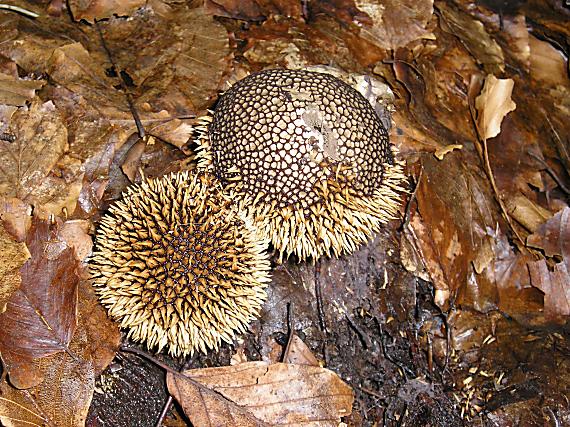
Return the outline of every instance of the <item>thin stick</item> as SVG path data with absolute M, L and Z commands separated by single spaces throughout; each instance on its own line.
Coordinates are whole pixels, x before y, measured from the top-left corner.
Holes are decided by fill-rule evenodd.
M 11 11 L 19 13 L 27 17 L 34 18 L 34 19 L 39 17 L 40 15 L 32 11 L 13 5 L 5 4 L 1 3 L 0 5 L 0 9 L 8 10 Z

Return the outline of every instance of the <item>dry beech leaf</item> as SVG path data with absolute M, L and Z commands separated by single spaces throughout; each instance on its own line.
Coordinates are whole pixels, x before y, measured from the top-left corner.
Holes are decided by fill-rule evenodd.
M 51 100 L 43 104 L 37 99 L 29 108 L 23 107 L 17 110 L 11 118 L 10 128 L 15 137 L 14 142 L 0 140 L 0 194 L 18 197 L 23 200 L 34 195 L 34 191 L 54 167 L 67 148 L 67 132 L 55 107 Z
M 570 315 L 570 272 L 565 263 L 561 263 L 555 264 L 553 270 L 549 270 L 545 260 L 539 260 L 528 264 L 532 285 L 541 290 L 544 294 L 544 312 L 546 320 L 552 322 L 560 324 L 566 324 Z
M 31 218 L 32 210 L 31 205 L 25 203 L 19 199 L 10 197 L 0 197 L 0 218 L 4 222 L 4 226 L 9 233 L 19 242 L 24 241 L 28 231 L 31 226 L 32 216 Z
M 514 82 L 512 79 L 498 79 L 493 75 L 489 74 L 486 78 L 481 94 L 475 99 L 475 104 L 478 114 L 478 127 L 484 139 L 488 139 L 493 138 L 500 133 L 502 120 L 508 113 L 515 110 L 516 105 L 511 98 Z
M 99 328 L 111 321 L 100 316 L 91 319 L 93 311 L 89 309 L 85 311 L 84 299 L 80 305 L 80 312 L 78 325 L 67 352 L 61 352 L 35 361 L 34 365 L 43 380 L 35 386 L 25 390 L 19 390 L 12 387 L 5 381 L 0 386 L 3 399 L 0 399 L 0 419 L 5 426 L 45 425 L 67 427 L 83 427 L 85 422 L 95 387 L 95 378 L 110 361 L 115 354 L 104 351 L 103 361 L 100 347 L 109 340 L 99 334 L 92 335 L 92 323 L 102 321 Z M 22 419 L 22 424 L 16 421 Z
M 8 198 L 13 197 L 20 199 L 24 202 L 35 205 L 37 216 L 44 217 L 51 213 L 60 214 L 63 208 L 73 212 L 80 191 L 83 174 L 79 160 L 64 155 L 68 148 L 67 140 L 68 136 L 66 128 L 59 113 L 51 101 L 42 104 L 37 98 L 29 108 L 21 107 L 12 116 L 9 123 L 10 131 L 16 137 L 13 142 L 0 140 L 0 195 Z
M 33 365 L 39 380 L 34 387 L 22 391 L 10 386 L 5 379 L 0 385 L 0 421 L 6 426 L 45 425 L 67 427 L 83 427 L 91 402 L 95 387 L 95 379 L 108 365 L 113 359 L 120 344 L 121 335 L 116 324 L 108 318 L 105 311 L 99 303 L 94 291 L 88 281 L 81 281 L 78 291 L 78 307 L 77 326 L 66 351 L 57 353 L 34 361 Z M 76 230 L 81 236 L 81 231 L 86 222 L 80 221 L 69 221 L 60 228 L 59 235 L 77 250 L 82 251 L 89 236 L 66 238 Z M 48 254 L 59 251 L 48 250 Z
M 459 10 L 454 6 L 450 4 L 442 2 L 437 2 L 437 8 L 442 16 L 441 25 L 443 29 L 459 39 L 475 59 L 478 63 L 482 64 L 487 72 L 494 73 L 499 73 L 503 71 L 505 67 L 504 60 L 504 53 L 499 45 L 489 34 L 485 28 L 484 24 L 468 13 Z
M 351 414 L 354 395 L 352 389 L 330 370 L 312 366 L 281 363 L 271 364 L 264 362 L 247 362 L 235 366 L 189 370 L 181 374 L 167 374 L 167 382 L 169 391 L 180 403 L 195 427 L 218 425 L 247 427 L 252 426 L 294 425 L 321 426 L 338 426 L 341 417 Z
M 522 194 L 516 194 L 511 197 L 505 197 L 505 204 L 509 215 L 531 232 L 536 231 L 539 226 L 547 220 L 552 217 L 552 213 L 546 209 L 545 209 Z
M 123 16 L 130 15 L 140 7 L 144 6 L 147 1 L 145 0 L 90 0 L 86 1 L 74 0 L 70 0 L 68 4 L 73 16 L 75 20 L 79 20 L 83 19 L 89 22 L 93 23 L 95 19 L 99 19 L 108 18 L 114 15 Z
M 170 114 L 169 119 L 188 117 L 208 107 L 212 100 L 217 97 L 217 91 L 227 70 L 230 57 L 228 31 L 201 7 L 192 9 L 185 6 L 172 6 L 155 0 L 135 17 L 128 20 L 115 18 L 102 25 L 103 35 L 109 48 L 113 53 L 118 68 L 124 71 L 132 79 L 135 104 L 141 113 L 143 121 L 150 112 L 158 113 L 164 110 Z M 166 26 L 170 29 L 166 32 L 161 30 Z M 159 123 L 149 123 L 149 127 Z M 162 123 L 167 120 L 162 116 Z
M 45 222 L 35 222 L 26 243 L 31 254 L 31 259 L 27 261 L 21 269 L 21 286 L 9 299 L 4 313 L 0 314 L 0 328 L 3 332 L 0 336 L 0 351 L 4 365 L 9 374 L 11 383 L 18 388 L 28 388 L 38 384 L 41 380 L 41 376 L 34 364 L 34 360 L 59 352 L 67 350 L 76 325 L 78 270 L 78 261 L 74 256 L 73 250 L 57 238 L 57 230 Z
M 367 14 L 373 21 L 372 26 L 362 25 L 360 31 L 360 37 L 365 39 L 384 49 L 389 49 L 393 50 L 406 45 L 413 41 L 430 35 L 426 27 L 433 14 L 433 0 L 382 0 L 378 1 L 364 0 L 356 0 L 355 3 L 359 10 Z
M 527 237 L 527 244 L 532 247 L 543 249 L 548 257 L 559 256 L 563 257 L 565 263 L 568 271 L 570 271 L 570 208 L 567 207 L 557 213 L 551 218 L 538 227 L 534 234 Z
M 35 96 L 35 91 L 38 90 L 45 85 L 46 81 L 42 80 L 23 80 L 1 73 L 0 74 L 0 104 L 4 104 L 16 106 L 23 106 Z
M 459 150 L 463 148 L 463 144 L 449 144 L 436 150 L 434 154 L 435 156 L 438 160 L 442 160 L 447 154 L 455 150 Z
M 7 301 L 11 296 L 20 286 L 21 280 L 19 270 L 30 256 L 28 249 L 24 243 L 18 243 L 9 235 L 0 221 L 0 313 L 5 311 Z
M 283 362 L 291 364 L 314 366 L 320 366 L 319 362 L 307 345 L 297 335 L 293 334 L 291 338 L 290 342 L 283 357 Z
M 89 283 L 85 281 L 79 285 L 79 308 L 77 328 L 69 345 L 69 351 L 59 353 L 37 360 L 35 366 L 43 380 L 35 387 L 25 390 L 17 390 L 5 381 L 0 384 L 0 420 L 4 425 L 25 426 L 30 425 L 25 422 L 20 424 L 14 420 L 21 420 L 42 425 L 66 427 L 84 427 L 95 388 L 95 379 L 108 365 L 115 355 L 119 345 L 121 336 L 117 326 L 106 316 L 106 312 L 99 303 L 94 291 Z

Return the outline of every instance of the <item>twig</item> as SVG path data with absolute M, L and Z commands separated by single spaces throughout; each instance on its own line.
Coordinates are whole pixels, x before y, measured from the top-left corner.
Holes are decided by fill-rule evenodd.
M 410 217 L 411 207 L 413 203 L 416 198 L 417 193 L 423 174 L 423 163 L 420 167 L 420 171 L 413 190 L 411 194 L 407 203 L 406 210 L 404 215 L 404 219 L 400 230 L 405 230 L 408 225 Z
M 285 349 L 283 353 L 282 361 L 285 362 L 285 359 L 288 357 L 290 349 L 294 334 L 293 324 L 292 320 L 293 316 L 293 304 L 294 303 L 291 302 L 287 303 L 287 316 L 288 336 L 288 340 Z
M 376 316 L 373 317 L 377 325 L 379 332 L 381 344 L 382 352 L 385 358 L 390 362 L 397 366 L 402 372 L 405 378 L 408 379 L 408 375 L 411 377 L 416 377 L 415 373 L 410 369 L 404 365 L 400 363 L 394 359 L 388 353 L 385 340 L 386 340 L 385 335 L 383 331 L 382 325 Z
M 169 395 L 167 400 L 159 417 L 155 425 L 155 427 L 161 427 L 168 412 L 169 411 L 173 401 L 172 395 Z
M 33 18 L 38 18 L 40 15 L 32 11 L 13 5 L 5 4 L 1 3 L 0 5 L 0 9 L 2 9 L 16 12 L 28 17 Z
M 383 399 L 383 401 L 386 397 L 381 395 L 373 390 L 367 388 L 362 386 L 358 386 L 360 390 L 367 394 L 377 398 L 379 399 Z
M 362 344 L 365 350 L 373 347 L 370 339 L 368 335 L 357 325 L 355 323 L 348 315 L 349 314 L 345 314 L 345 316 L 350 327 L 356 332 L 359 337 Z
M 525 242 L 516 229 L 514 224 L 500 195 L 490 163 L 488 151 L 487 139 L 482 135 L 477 122 L 477 116 L 473 102 L 473 97 L 469 95 L 469 107 L 470 115 L 477 137 L 475 146 L 477 150 L 484 167 L 484 170 L 489 180 L 496 200 L 499 205 L 502 214 L 514 234 L 523 247 L 526 248 Z M 471 85 L 474 85 L 472 78 Z M 471 87 L 469 91 L 471 93 Z
M 315 291 L 317 307 L 317 311 L 318 313 L 320 326 L 322 331 L 328 334 L 322 301 L 322 294 L 319 277 L 320 275 L 319 270 L 321 266 L 315 266 L 315 272 L 314 276 L 315 280 Z
M 128 90 L 127 84 L 123 75 L 118 67 L 115 62 L 111 52 L 106 43 L 102 32 L 98 20 L 95 20 L 95 25 L 101 41 L 102 46 L 106 53 L 108 58 L 112 65 L 115 71 L 120 78 L 120 84 L 125 96 L 130 110 L 136 125 L 139 137 L 144 140 L 146 133 L 137 110 L 134 105 L 132 98 Z
M 123 346 L 119 350 L 126 352 L 136 354 L 146 359 L 160 367 L 166 371 L 174 374 L 179 375 L 179 371 L 165 364 L 149 354 L 139 349 L 133 347 Z

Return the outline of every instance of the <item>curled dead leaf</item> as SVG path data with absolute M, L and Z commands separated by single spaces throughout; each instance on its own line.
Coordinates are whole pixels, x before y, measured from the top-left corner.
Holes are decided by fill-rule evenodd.
M 515 110 L 516 105 L 511 98 L 514 82 L 512 79 L 498 79 L 490 73 L 486 78 L 481 94 L 475 99 L 475 105 L 478 112 L 478 127 L 481 133 L 482 138 L 487 139 L 493 138 L 499 134 L 501 130 L 501 124 L 505 116 L 510 112 Z

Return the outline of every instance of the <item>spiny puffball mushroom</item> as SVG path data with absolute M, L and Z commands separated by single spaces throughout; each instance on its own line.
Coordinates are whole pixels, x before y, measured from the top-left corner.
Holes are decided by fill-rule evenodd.
M 121 327 L 127 328 L 129 337 L 159 351 L 165 346 L 173 356 L 192 354 L 196 350 L 217 349 L 221 341 L 231 342 L 235 332 L 244 332 L 248 323 L 256 317 L 266 297 L 265 288 L 269 280 L 270 265 L 266 249 L 268 242 L 258 238 L 250 219 L 233 204 L 230 196 L 222 192 L 219 184 L 212 175 L 207 173 L 179 172 L 156 179 L 148 179 L 127 189 L 123 199 L 114 204 L 102 220 L 90 266 L 94 284 L 102 303 L 108 310 L 110 317 L 120 322 Z
M 227 190 L 234 191 L 243 206 L 252 216 L 262 235 L 270 239 L 280 256 L 295 254 L 300 260 L 353 251 L 386 221 L 394 217 L 399 206 L 403 180 L 402 165 L 394 160 L 394 149 L 389 142 L 388 133 L 371 104 L 356 90 L 341 80 L 328 74 L 299 70 L 272 69 L 250 75 L 236 83 L 221 96 L 212 117 L 203 117 L 197 132 L 199 166 L 213 171 Z

